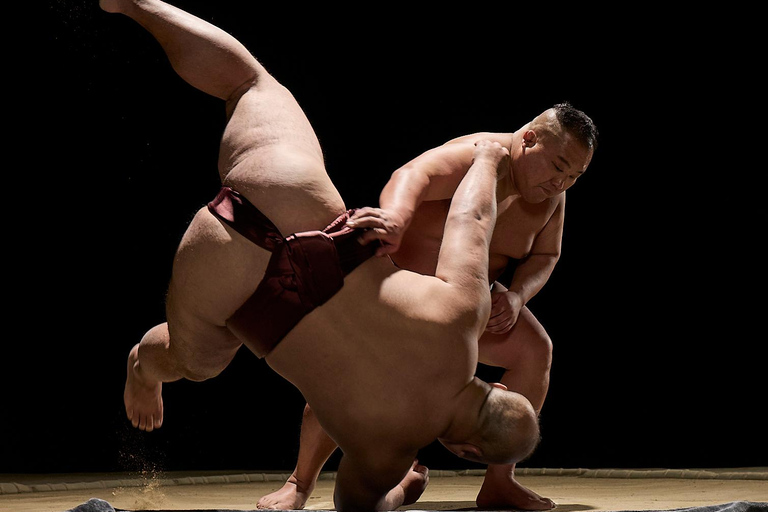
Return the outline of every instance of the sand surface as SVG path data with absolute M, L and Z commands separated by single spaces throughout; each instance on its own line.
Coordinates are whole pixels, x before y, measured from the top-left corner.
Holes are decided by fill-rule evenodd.
M 96 497 L 105 500 L 117 509 L 136 510 L 198 510 L 211 509 L 254 510 L 259 497 L 280 488 L 287 474 L 274 474 L 207 473 L 201 474 L 144 475 L 0 475 L 0 512 L 63 512 Z M 661 510 L 721 504 L 736 501 L 768 502 L 768 469 L 753 468 L 739 473 L 727 470 L 679 473 L 642 471 L 631 474 L 625 470 L 613 471 L 605 470 L 576 474 L 576 470 L 549 470 L 517 477 L 522 484 L 555 501 L 559 512 L 584 511 Z M 483 480 L 482 472 L 433 472 L 428 488 L 418 503 L 404 508 L 412 510 L 442 510 L 475 509 L 475 498 Z M 333 474 L 323 474 L 306 508 L 313 510 L 332 509 Z

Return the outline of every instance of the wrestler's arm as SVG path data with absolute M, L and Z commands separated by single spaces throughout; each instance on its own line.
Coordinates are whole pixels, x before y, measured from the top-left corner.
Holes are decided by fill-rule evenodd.
M 542 230 L 537 236 L 528 255 L 520 263 L 516 269 L 509 287 L 509 291 L 518 295 L 525 304 L 539 292 L 547 282 L 560 258 L 564 220 L 565 194 L 561 194 L 558 198 L 558 203 L 552 215 Z
M 477 292 L 484 296 L 488 294 L 488 274 L 489 246 L 497 216 L 496 187 L 501 160 L 508 156 L 508 151 L 501 144 L 482 141 L 476 147 L 472 164 L 456 190 L 447 216 L 435 274 L 437 278 L 454 285 L 466 292 L 465 299 L 472 301 L 478 297 L 471 292 Z
M 493 334 L 503 334 L 509 331 L 515 324 L 521 309 L 542 289 L 551 275 L 560 257 L 563 227 L 565 193 L 558 197 L 558 203 L 552 215 L 533 243 L 530 253 L 518 264 L 513 275 L 508 289 L 496 281 L 493 286 L 492 307 L 486 330 Z
M 367 228 L 372 229 L 363 236 L 364 243 L 378 238 L 384 244 L 379 254 L 394 253 L 398 248 L 403 234 L 410 225 L 417 209 L 423 201 L 446 199 L 451 198 L 472 162 L 475 141 L 482 137 L 482 133 L 459 138 L 427 151 L 395 171 L 380 195 L 379 208 L 365 208 L 358 211 L 353 218 L 352 227 Z
M 380 195 L 380 207 L 400 213 L 409 223 L 422 201 L 446 199 L 451 198 L 472 162 L 474 150 L 474 143 L 479 136 L 469 136 L 454 140 L 427 151 L 395 171 Z

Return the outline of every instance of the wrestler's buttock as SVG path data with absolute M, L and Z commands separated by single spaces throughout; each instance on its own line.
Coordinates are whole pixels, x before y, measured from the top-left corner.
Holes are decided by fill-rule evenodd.
M 181 242 L 175 258 L 167 305 L 167 316 L 172 340 L 176 346 L 192 347 L 194 355 L 215 348 L 238 347 L 241 343 L 234 335 L 230 322 L 234 314 L 253 296 L 263 277 L 272 253 L 235 230 L 245 226 L 233 226 L 215 217 L 206 206 L 195 215 Z M 318 224 L 331 215 L 335 206 L 342 203 L 334 201 L 335 188 L 327 195 L 327 200 L 321 199 L 323 186 L 307 187 L 309 191 L 290 194 L 296 199 L 281 205 L 280 192 L 268 190 L 270 185 L 261 180 L 259 188 L 248 189 L 240 180 L 241 187 L 251 191 L 251 195 L 259 197 L 281 221 L 282 226 L 294 227 L 305 226 L 301 231 L 311 231 L 324 228 L 326 224 Z M 324 202 L 337 204 L 329 207 Z M 254 220 L 239 219 L 247 223 Z M 254 179 L 247 183 L 254 186 Z
M 225 326 L 226 319 L 253 293 L 258 283 L 259 276 L 263 275 L 270 253 L 256 246 L 223 224 L 210 213 L 207 208 L 202 208 L 194 217 L 183 237 L 174 260 L 172 276 L 167 299 L 167 314 L 171 335 L 188 344 L 208 344 L 219 338 L 231 338 Z

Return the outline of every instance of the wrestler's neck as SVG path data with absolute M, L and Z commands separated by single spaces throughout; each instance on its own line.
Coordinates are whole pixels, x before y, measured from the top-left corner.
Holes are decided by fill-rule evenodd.
M 439 438 L 454 441 L 470 439 L 476 433 L 479 428 L 482 410 L 492 386 L 475 377 L 455 396 L 451 404 L 452 409 L 452 414 L 450 424 Z
M 520 193 L 515 182 L 515 167 L 518 157 L 515 152 L 520 150 L 522 143 L 522 131 L 510 134 L 509 138 L 505 143 L 510 155 L 503 163 L 507 168 L 497 183 L 497 199 L 500 201 L 506 198 L 519 196 Z
M 515 184 L 511 169 L 507 172 L 498 180 L 497 185 L 496 192 L 497 204 L 508 198 L 517 198 L 520 194 Z

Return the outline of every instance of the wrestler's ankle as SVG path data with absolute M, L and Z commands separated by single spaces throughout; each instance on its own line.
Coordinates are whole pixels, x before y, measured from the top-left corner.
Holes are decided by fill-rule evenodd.
M 128 378 L 133 384 L 135 386 L 149 390 L 156 388 L 161 382 L 151 378 L 147 374 L 143 369 L 138 354 L 138 345 L 136 345 L 129 354 L 128 361 Z
M 295 486 L 298 492 L 309 494 L 313 491 L 316 483 L 316 479 L 299 478 L 295 472 L 289 476 L 286 482 Z

